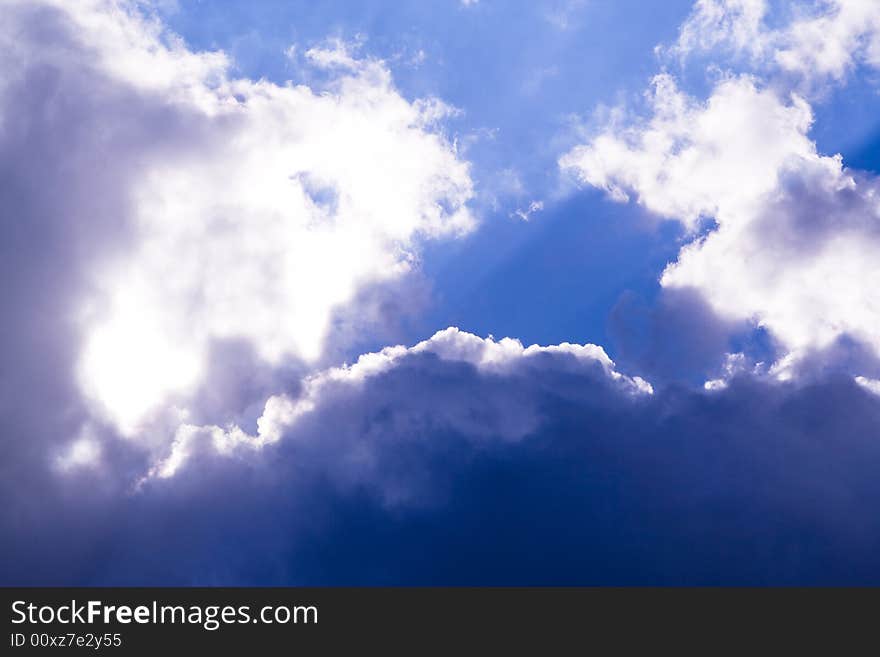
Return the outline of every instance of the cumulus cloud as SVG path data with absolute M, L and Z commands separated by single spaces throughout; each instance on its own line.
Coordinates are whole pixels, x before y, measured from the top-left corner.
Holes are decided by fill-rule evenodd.
M 336 41 L 305 54 L 331 78 L 321 89 L 233 78 L 223 53 L 195 53 L 129 2 L 6 2 L 0 33 L 0 198 L 12 217 L 0 245 L 4 319 L 0 379 L 0 432 L 9 456 L 0 463 L 0 578 L 4 584 L 323 584 L 876 583 L 880 539 L 876 378 L 846 376 L 818 381 L 773 382 L 735 355 L 709 390 L 658 388 L 620 370 L 596 345 L 533 346 L 447 329 L 412 347 L 396 346 L 363 355 L 354 364 L 327 368 L 321 357 L 336 314 L 378 283 L 400 283 L 423 239 L 458 235 L 471 227 L 469 171 L 437 123 L 452 110 L 439 101 L 408 101 L 395 89 L 385 66 Z M 703 104 L 661 76 L 651 97 L 655 109 L 644 123 L 613 126 L 565 162 L 586 181 L 680 220 L 696 236 L 705 217 L 715 219 L 718 230 L 697 238 L 663 276 L 664 286 L 683 295 L 665 316 L 692 319 L 701 306 L 681 287 L 695 288 L 723 315 L 756 317 L 795 350 L 847 331 L 871 344 L 874 306 L 861 295 L 874 245 L 875 181 L 818 152 L 808 137 L 811 110 L 802 98 L 776 95 L 752 77 L 728 77 Z M 772 303 L 786 289 L 843 252 L 852 264 L 779 314 Z M 721 239 L 718 259 L 746 259 L 763 277 L 740 265 L 740 285 L 694 254 Z M 700 363 L 718 350 L 722 329 L 701 324 L 687 351 Z M 107 440 L 113 430 L 135 432 L 156 409 L 165 417 L 135 441 Z M 837 306 L 828 288 L 861 278 Z
M 811 351 L 831 348 L 840 338 L 854 338 L 880 353 L 880 309 L 873 294 L 880 282 L 876 261 L 880 255 L 880 181 L 872 174 L 846 169 L 840 155 L 822 155 L 809 135 L 813 115 L 808 101 L 796 94 L 787 94 L 751 75 L 724 75 L 704 102 L 681 91 L 671 74 L 656 75 L 648 95 L 649 110 L 647 118 L 623 119 L 602 128 L 592 139 L 561 157 L 560 166 L 572 171 L 581 182 L 603 189 L 615 200 L 625 201 L 632 197 L 650 211 L 681 222 L 691 235 L 691 240 L 662 274 L 661 283 L 667 289 L 693 289 L 700 292 L 719 316 L 731 321 L 751 321 L 769 331 L 782 344 L 783 356 L 774 371 L 781 377 L 790 376 L 794 365 Z M 751 4 L 739 3 L 740 12 L 752 16 Z M 706 13 L 715 4 L 703 2 L 696 11 Z M 700 234 L 707 221 L 715 222 L 707 233 Z
M 756 81 L 748 76 L 721 81 L 707 101 L 702 103 L 679 90 L 674 77 L 662 73 L 654 78 L 647 96 L 650 108 L 649 119 L 629 125 L 611 125 L 586 144 L 576 147 L 561 159 L 561 166 L 574 171 L 582 182 L 604 189 L 614 200 L 627 201 L 633 193 L 639 202 L 653 212 L 682 221 L 689 230 L 697 229 L 702 218 L 714 218 L 720 223 L 754 211 L 754 206 L 777 186 L 785 165 L 801 160 L 811 167 L 832 168 L 840 165 L 832 158 L 821 158 L 806 135 L 812 120 L 809 104 L 795 95 L 786 104 L 772 91 L 758 88 Z
M 186 399 L 203 383 L 211 344 L 219 340 L 244 340 L 270 368 L 292 358 L 315 361 L 322 353 L 334 313 L 367 286 L 394 280 L 413 268 L 420 240 L 465 234 L 474 224 L 467 205 L 473 191 L 468 168 L 438 125 L 452 110 L 437 99 L 409 101 L 395 89 L 388 69 L 378 60 L 359 59 L 342 42 L 307 51 L 306 58 L 334 73 L 322 89 L 235 78 L 223 52 L 195 52 L 132 1 L 6 2 L 0 40 L 3 56 L 0 98 L 6 146 L 0 154 L 6 162 L 14 160 L 12 131 L 25 125 L 30 143 L 54 149 L 73 185 L 52 188 L 59 215 L 46 220 L 75 224 L 84 235 L 106 223 L 120 233 L 120 239 L 80 256 L 84 282 L 74 312 L 81 345 L 77 366 L 80 386 L 97 413 L 132 435 L 152 413 L 176 406 L 185 411 Z M 21 194 L 47 194 L 44 181 L 22 179 Z M 41 112 L 33 113 L 26 100 L 43 91 Z M 82 139 L 54 140 L 59 130 Z
M 832 584 L 877 582 L 876 550 L 880 535 L 878 518 L 880 445 L 875 438 L 880 411 L 876 396 L 846 376 L 803 385 L 732 374 L 724 388 L 706 392 L 670 386 L 650 394 L 633 379 L 618 375 L 600 349 L 588 346 L 524 347 L 515 341 L 482 339 L 450 328 L 412 349 L 395 348 L 364 357 L 354 365 L 325 371 L 264 413 L 263 427 L 277 427 L 280 439 L 224 452 L 215 447 L 211 428 L 193 427 L 179 437 L 190 446 L 173 476 L 149 478 L 135 493 L 103 484 L 104 470 L 77 470 L 41 489 L 31 502 L 0 508 L 0 528 L 18 540 L 0 542 L 0 579 L 7 584 L 555 584 Z M 108 451 L 101 455 L 115 479 L 127 486 L 127 459 Z M 28 488 L 32 472 L 8 472 L 4 481 Z
M 304 381 L 299 396 L 274 395 L 267 400 L 262 414 L 256 421 L 257 434 L 251 435 L 235 425 L 229 427 L 182 425 L 178 430 L 169 454 L 151 468 L 148 477 L 168 478 L 174 475 L 198 449 L 206 448 L 227 455 L 244 450 L 259 449 L 284 438 L 301 443 L 299 425 L 308 415 L 321 415 L 329 405 L 338 404 L 340 399 L 362 394 L 361 388 L 378 385 L 377 379 L 394 369 L 407 367 L 408 363 L 424 355 L 474 367 L 477 372 L 494 377 L 521 375 L 522 371 L 536 366 L 547 367 L 554 371 L 567 368 L 573 371 L 598 371 L 623 393 L 634 395 L 653 394 L 653 389 L 648 382 L 637 376 L 629 377 L 620 373 L 602 348 L 592 344 L 580 345 L 565 343 L 558 345 L 525 347 L 516 339 L 507 338 L 497 341 L 491 337 L 484 339 L 451 327 L 410 348 L 400 346 L 388 347 L 379 352 L 361 355 L 354 364 L 329 369 L 311 375 Z M 409 399 L 403 396 L 395 401 L 399 416 L 432 415 L 452 430 L 471 436 L 484 436 L 512 440 L 519 439 L 536 429 L 538 422 L 538 412 L 529 398 L 515 404 L 501 394 L 475 399 L 448 393 L 443 395 Z M 337 431 L 334 441 L 345 440 L 337 452 L 341 458 L 360 451 L 356 446 L 364 438 L 360 420 L 356 420 L 342 435 Z M 409 426 L 415 432 L 428 430 L 414 422 Z

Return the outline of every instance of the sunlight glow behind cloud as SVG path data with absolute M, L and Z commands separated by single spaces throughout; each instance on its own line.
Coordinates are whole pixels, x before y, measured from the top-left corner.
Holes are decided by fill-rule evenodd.
M 17 66 L 51 66 L 63 77 L 75 71 L 94 86 L 79 90 L 85 99 L 93 94 L 94 112 L 107 112 L 108 131 L 133 132 L 150 120 L 151 150 L 165 150 L 163 157 L 145 160 L 125 187 L 130 215 L 116 219 L 129 225 L 133 239 L 110 259 L 93 263 L 94 295 L 83 304 L 84 343 L 79 381 L 98 409 L 129 435 L 171 396 L 190 392 L 200 383 L 211 342 L 220 339 L 246 340 L 270 366 L 289 358 L 316 360 L 321 354 L 334 311 L 352 300 L 360 288 L 403 275 L 412 268 L 420 240 L 465 234 L 475 223 L 466 204 L 473 194 L 469 168 L 439 129 L 439 122 L 453 110 L 436 99 L 410 101 L 399 95 L 383 62 L 354 59 L 340 43 L 335 51 L 310 49 L 310 57 L 342 71 L 322 89 L 230 77 L 228 58 L 222 53 L 194 52 L 133 3 L 98 0 L 77 3 L 43 1 L 8 5 L 0 38 L 12 44 L 17 25 L 39 11 L 49 12 L 69 37 L 66 52 L 25 40 L 12 46 L 21 54 Z M 101 106 L 107 87 L 132 91 L 143 112 Z M 114 166 L 113 144 L 91 143 L 107 167 Z M 13 61 L 5 65 L 7 76 L 20 73 Z M 129 144 L 124 157 L 139 157 Z

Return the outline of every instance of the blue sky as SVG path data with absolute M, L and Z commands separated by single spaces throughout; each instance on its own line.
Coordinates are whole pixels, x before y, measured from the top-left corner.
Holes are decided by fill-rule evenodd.
M 0 287 L 5 319 L 0 337 L 0 429 L 7 455 L 0 467 L 0 584 L 878 584 L 880 421 L 880 11 L 873 0 L 605 2 L 599 0 L 382 2 L 11 0 L 0 34 Z

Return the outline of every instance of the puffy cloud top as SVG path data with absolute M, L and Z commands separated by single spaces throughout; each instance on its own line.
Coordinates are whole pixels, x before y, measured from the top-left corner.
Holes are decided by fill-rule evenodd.
M 321 414 L 328 405 L 337 404 L 339 399 L 365 386 L 377 385 L 376 378 L 423 355 L 431 355 L 442 360 L 473 366 L 479 372 L 498 377 L 518 376 L 541 356 L 540 366 L 555 371 L 569 369 L 575 372 L 600 372 L 601 384 L 613 387 L 625 395 L 649 395 L 653 393 L 651 385 L 640 377 L 629 377 L 620 373 L 602 348 L 592 344 L 582 345 L 568 344 L 524 347 L 519 340 L 508 338 L 497 341 L 491 337 L 484 339 L 451 327 L 410 348 L 401 346 L 387 347 L 380 352 L 361 355 L 354 364 L 333 368 L 310 375 L 304 382 L 300 396 L 274 395 L 267 400 L 262 414 L 256 422 L 257 435 L 250 435 L 237 426 L 230 427 L 181 425 L 169 453 L 151 468 L 147 476 L 165 478 L 174 476 L 196 450 L 206 447 L 227 455 L 243 449 L 258 449 L 288 436 L 296 442 L 298 435 L 298 424 L 302 417 L 314 413 Z M 522 438 L 537 427 L 537 415 L 529 400 L 524 400 L 524 406 L 511 405 L 502 397 L 468 399 L 455 395 L 453 399 L 426 397 L 421 403 L 444 422 L 469 435 L 490 435 L 510 439 Z M 396 402 L 404 406 L 414 402 L 401 399 Z M 356 441 L 358 432 L 353 429 L 351 440 Z
M 263 413 L 281 438 L 256 445 L 235 444 L 228 429 L 192 426 L 179 435 L 180 461 L 131 492 L 126 476 L 134 469 L 119 447 L 135 448 L 129 443 L 106 444 L 111 470 L 77 470 L 76 463 L 92 458 L 87 441 L 62 455 L 66 476 L 34 481 L 33 471 L 13 470 L 2 481 L 40 494 L 0 509 L 3 534 L 31 539 L 0 542 L 0 577 L 5 583 L 278 585 L 283 584 L 810 584 L 877 583 L 880 444 L 875 438 L 880 409 L 876 395 L 843 377 L 812 384 L 778 383 L 734 373 L 721 389 L 706 391 L 668 387 L 647 395 L 627 377 L 614 377 L 607 361 L 593 347 L 525 348 L 513 342 L 482 339 L 451 329 L 414 348 L 394 348 L 322 373 Z M 295 406 L 297 400 L 310 400 L 310 408 Z

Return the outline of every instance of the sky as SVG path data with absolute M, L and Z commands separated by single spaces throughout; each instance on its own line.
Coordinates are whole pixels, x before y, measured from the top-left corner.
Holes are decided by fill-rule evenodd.
M 873 0 L 697 0 L 658 2 L 468 0 L 331 2 L 155 0 L 3 0 L 0 27 L 0 363 L 0 583 L 8 585 L 685 585 L 880 584 L 880 427 L 880 6 Z

